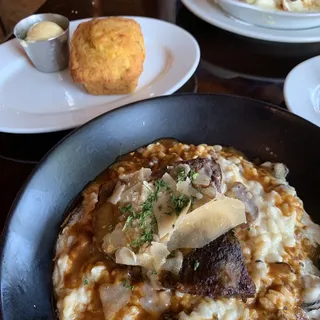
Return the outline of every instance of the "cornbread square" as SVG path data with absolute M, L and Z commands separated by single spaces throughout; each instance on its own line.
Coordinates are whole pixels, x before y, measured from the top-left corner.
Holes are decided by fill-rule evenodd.
M 145 58 L 145 47 L 140 25 L 135 20 L 118 17 L 108 17 L 110 18 L 93 19 L 87 22 L 81 23 L 77 28 L 71 40 L 71 49 L 69 67 L 74 82 L 81 83 L 89 93 L 97 95 L 120 94 L 125 94 L 133 92 L 137 86 L 139 78 L 143 70 L 143 65 Z

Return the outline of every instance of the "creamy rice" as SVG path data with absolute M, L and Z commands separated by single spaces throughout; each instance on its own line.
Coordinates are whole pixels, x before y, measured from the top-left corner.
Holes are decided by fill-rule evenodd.
M 183 159 L 190 159 L 198 157 L 206 157 L 213 153 L 217 154 L 223 177 L 222 191 L 226 192 L 234 182 L 241 182 L 253 194 L 259 210 L 258 219 L 247 229 L 236 228 L 237 235 L 240 240 L 248 271 L 256 286 L 256 295 L 245 302 L 238 298 L 228 298 L 214 300 L 208 297 L 193 296 L 176 291 L 158 292 L 142 284 L 134 287 L 128 303 L 114 319 L 160 319 L 160 314 L 171 309 L 172 304 L 178 305 L 178 319 L 219 319 L 223 320 L 252 319 L 320 319 L 319 310 L 301 309 L 303 304 L 312 304 L 320 300 L 320 285 L 319 270 L 313 265 L 310 253 L 315 251 L 320 239 L 320 227 L 311 221 L 293 187 L 289 186 L 281 170 L 283 167 L 267 163 L 257 166 L 245 159 L 240 153 L 217 146 L 191 146 L 178 143 L 171 145 L 156 143 L 138 151 L 143 157 L 149 159 L 151 165 L 165 159 L 166 155 L 174 153 Z M 103 313 L 92 311 L 101 308 L 101 303 L 97 301 L 97 286 L 106 283 L 110 285 L 123 280 L 123 270 L 111 269 L 99 259 L 91 264 L 87 263 L 79 269 L 77 284 L 72 285 L 66 280 L 73 271 L 73 257 L 78 251 L 81 242 L 71 230 L 81 221 L 88 220 L 97 201 L 99 182 L 93 182 L 84 193 L 84 209 L 76 214 L 64 229 L 58 240 L 53 280 L 59 315 L 61 320 L 82 319 L 103 319 Z M 126 170 L 121 166 L 116 169 L 122 174 Z M 146 312 L 150 303 L 152 312 Z

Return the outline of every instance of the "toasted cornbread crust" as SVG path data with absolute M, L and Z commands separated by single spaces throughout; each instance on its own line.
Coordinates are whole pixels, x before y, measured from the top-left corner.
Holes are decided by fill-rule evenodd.
M 89 93 L 97 95 L 108 94 L 125 94 L 133 92 L 137 86 L 139 78 L 143 70 L 143 65 L 145 58 L 145 47 L 140 25 L 135 20 L 117 17 L 108 17 L 110 18 L 94 19 L 80 24 L 77 28 L 71 40 L 71 49 L 69 66 L 72 78 L 75 82 L 83 84 L 85 88 Z

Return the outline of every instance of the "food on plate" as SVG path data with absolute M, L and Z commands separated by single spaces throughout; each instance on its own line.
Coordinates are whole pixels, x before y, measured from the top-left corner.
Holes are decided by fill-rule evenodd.
M 184 144 L 171 139 L 163 139 L 121 157 L 110 167 L 86 187 L 78 204 L 69 214 L 58 237 L 54 262 L 53 282 L 58 312 L 60 320 L 71 319 L 167 319 L 320 319 L 320 273 L 318 269 L 320 234 L 320 227 L 311 221 L 295 191 L 286 180 L 288 170 L 284 164 L 267 162 L 257 165 L 247 160 L 244 155 L 234 149 L 202 144 L 197 146 Z
M 27 36 L 25 40 L 28 42 L 33 42 L 45 40 L 50 40 L 48 39 L 54 38 L 62 34 L 65 31 L 59 25 L 53 22 L 49 21 L 43 21 L 35 24 L 31 27 L 29 29 L 27 33 Z
M 319 1 L 311 0 L 234 0 L 237 1 L 241 1 L 246 3 L 251 4 L 267 9 L 277 9 L 286 11 L 299 12 L 311 12 L 320 11 L 320 3 Z
M 132 19 L 117 17 L 108 17 L 110 18 L 93 19 L 89 21 L 81 23 L 77 28 L 71 40 L 70 68 L 71 75 L 74 81 L 82 84 L 89 93 L 97 95 L 112 94 L 125 94 L 133 92 L 137 86 L 139 78 L 143 70 L 143 65 L 145 58 L 145 49 L 144 40 L 140 25 L 136 21 Z

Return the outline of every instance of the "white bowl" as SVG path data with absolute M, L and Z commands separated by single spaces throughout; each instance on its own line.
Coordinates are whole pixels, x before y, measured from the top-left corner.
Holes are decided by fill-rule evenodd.
M 244 3 L 238 0 L 215 0 L 216 3 L 230 16 L 240 20 L 246 23 L 258 26 L 274 29 L 295 30 L 312 28 L 320 26 L 320 12 L 291 12 L 274 9 L 266 9 L 255 5 Z

